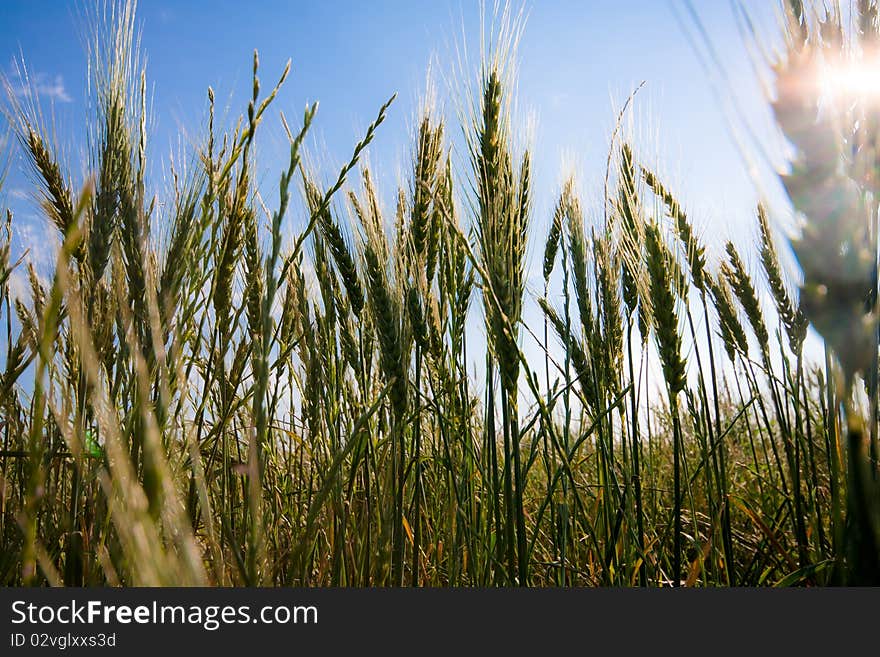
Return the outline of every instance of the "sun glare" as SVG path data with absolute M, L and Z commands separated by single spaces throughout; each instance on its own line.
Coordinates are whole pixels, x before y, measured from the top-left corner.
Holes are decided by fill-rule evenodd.
M 839 100 L 880 100 L 880 58 L 874 56 L 869 60 L 864 60 L 844 62 L 823 67 L 820 82 L 823 92 L 829 97 Z

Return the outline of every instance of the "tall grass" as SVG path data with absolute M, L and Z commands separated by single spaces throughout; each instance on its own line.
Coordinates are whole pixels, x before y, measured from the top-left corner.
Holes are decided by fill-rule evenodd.
M 877 582 L 876 267 L 875 215 L 852 214 L 877 195 L 826 164 L 825 126 L 788 78 L 811 52 L 814 29 L 797 5 L 790 13 L 791 51 L 778 69 L 779 97 L 773 109 L 800 158 L 784 183 L 807 223 L 794 247 L 805 276 L 797 296 L 783 269 L 768 210 L 756 209 L 756 259 L 729 243 L 721 263 L 711 262 L 699 229 L 660 175 L 640 160 L 638 144 L 612 140 L 604 213 L 585 207 L 573 182 L 564 185 L 551 217 L 535 216 L 531 153 L 518 141 L 505 48 L 485 59 L 475 83 L 473 112 L 463 127 L 469 167 L 456 168 L 450 128 L 430 105 L 416 121 L 410 173 L 390 216 L 363 157 L 393 102 L 382 105 L 348 162 L 325 187 L 320 172 L 304 167 L 304 144 L 318 106 L 308 106 L 298 127 L 282 122 L 291 143 L 271 211 L 258 198 L 254 142 L 288 71 L 266 93 L 254 55 L 252 93 L 241 119 L 230 131 L 218 128 L 210 89 L 207 127 L 186 171 L 173 171 L 171 189 L 148 189 L 144 74 L 138 53 L 133 4 L 123 4 L 102 17 L 92 50 L 97 115 L 89 129 L 89 169 L 80 176 L 59 156 L 37 109 L 11 100 L 17 144 L 32 165 L 42 212 L 63 244 L 47 280 L 12 254 L 12 213 L 0 228 L 0 306 L 5 348 L 0 375 L 0 581 L 8 585 L 620 585 L 665 586 L 862 584 Z M 544 289 L 537 316 L 529 308 L 529 253 L 541 242 Z M 817 364 L 804 353 L 808 322 L 825 338 L 829 356 Z M 473 353 L 473 316 L 482 310 L 486 355 Z M 851 193 L 853 207 L 830 208 L 817 194 Z M 525 341 L 534 341 L 545 354 L 542 366 L 525 357 Z M 844 241 L 832 264 L 816 257 L 819 248 Z M 290 239 L 284 234 L 288 216 L 299 227 Z M 27 281 L 29 293 L 14 292 L 13 279 Z

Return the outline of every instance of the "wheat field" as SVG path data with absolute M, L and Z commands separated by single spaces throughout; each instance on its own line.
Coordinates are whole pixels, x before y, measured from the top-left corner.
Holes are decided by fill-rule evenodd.
M 255 137 L 289 71 L 263 71 L 254 53 L 252 97 L 237 123 L 221 128 L 209 88 L 210 113 L 185 170 L 168 172 L 165 189 L 151 188 L 145 146 L 147 89 L 133 3 L 116 3 L 97 33 L 90 63 L 97 119 L 91 127 L 86 172 L 67 163 L 39 109 L 8 94 L 9 143 L 28 158 L 42 213 L 63 243 L 48 279 L 11 250 L 12 212 L 0 232 L 0 441 L 0 581 L 3 585 L 542 586 L 802 586 L 880 584 L 880 499 L 878 457 L 877 223 L 880 200 L 877 106 L 828 101 L 812 80 L 816 67 L 867 57 L 880 40 L 877 2 L 857 2 L 850 18 L 792 0 L 783 3 L 785 52 L 773 65 L 772 114 L 794 153 L 781 181 L 802 223 L 796 235 L 782 234 L 762 204 L 751 219 L 761 237 L 750 255 L 727 242 L 723 260 L 714 263 L 674 189 L 642 162 L 625 128 L 612 135 L 603 206 L 589 209 L 572 182 L 561 188 L 552 218 L 535 217 L 532 160 L 511 119 L 517 20 L 482 59 L 462 126 L 427 105 L 416 126 L 408 175 L 389 211 L 365 156 L 395 104 L 390 98 L 351 150 L 349 162 L 325 181 L 304 149 L 317 105 L 284 124 L 290 155 L 269 199 L 257 194 Z M 526 286 L 528 252 L 539 253 L 543 295 Z M 449 133 L 464 129 L 466 167 L 454 166 Z M 825 342 L 824 358 L 810 359 L 803 348 L 810 330 Z M 792 248 L 801 276 L 794 280 L 779 261 Z M 13 273 L 27 273 L 28 294 L 13 293 Z M 305 217 L 291 237 L 281 227 L 290 215 Z M 539 305 L 540 323 L 525 321 L 525 304 Z M 538 345 L 540 357 L 526 356 L 525 341 Z

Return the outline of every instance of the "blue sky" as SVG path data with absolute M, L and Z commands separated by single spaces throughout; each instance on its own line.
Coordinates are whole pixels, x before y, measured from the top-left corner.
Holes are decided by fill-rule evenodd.
M 344 159 L 383 101 L 396 92 L 400 94 L 370 153 L 370 161 L 381 174 L 389 197 L 408 162 L 409 137 L 430 60 L 437 60 L 438 96 L 452 121 L 457 100 L 445 83 L 462 49 L 474 61 L 478 52 L 480 2 L 467 0 L 347 2 L 245 2 L 225 0 L 194 0 L 186 3 L 142 0 L 138 8 L 152 100 L 151 140 L 155 174 L 176 143 L 181 128 L 198 135 L 206 112 L 206 88 L 211 85 L 232 119 L 244 109 L 248 91 L 252 51 L 259 48 L 264 88 L 272 82 L 290 57 L 294 70 L 275 106 L 295 122 L 307 101 L 321 101 L 313 142 L 328 176 Z M 537 180 L 536 221 L 542 223 L 563 176 L 575 167 L 588 200 L 600 190 L 607 147 L 617 108 L 640 81 L 647 81 L 634 106 L 632 127 L 644 157 L 667 174 L 699 223 L 713 236 L 728 223 L 748 225 L 755 194 L 725 116 L 731 105 L 720 99 L 684 28 L 695 31 L 682 0 L 531 1 L 519 53 L 518 105 L 522 122 L 534 116 L 533 143 Z M 73 154 L 82 151 L 76 128 L 83 123 L 86 88 L 86 58 L 82 37 L 82 3 L 47 0 L 5 0 L 0 25 L 0 64 L 8 74 L 14 58 L 22 57 L 44 93 L 42 100 L 53 104 L 59 140 Z M 728 0 L 695 0 L 694 5 L 754 128 L 761 132 L 766 117 L 740 30 Z M 282 166 L 285 141 L 275 114 L 264 127 L 261 169 L 272 180 Z M 745 3 L 757 24 L 773 29 L 771 2 Z M 21 163 L 14 161 L 6 191 L 19 189 Z
M 739 143 L 744 124 L 772 154 L 775 144 L 766 105 L 756 81 L 748 39 L 735 15 L 734 0 L 692 0 L 720 64 L 714 64 L 701 47 L 695 23 L 684 0 L 532 0 L 526 3 L 527 20 L 518 52 L 517 126 L 531 122 L 537 238 L 532 257 L 538 257 L 555 197 L 566 174 L 576 171 L 589 216 L 598 217 L 609 139 L 619 107 L 634 88 L 644 80 L 627 124 L 643 160 L 661 172 L 686 206 L 714 253 L 720 253 L 728 236 L 744 247 L 755 240 L 754 206 L 759 196 L 743 160 L 760 155 L 753 142 Z M 181 133 L 200 137 L 207 111 L 206 90 L 210 84 L 230 122 L 245 109 L 249 91 L 253 49 L 259 49 L 263 86 L 267 91 L 289 58 L 293 63 L 292 73 L 263 129 L 259 166 L 267 190 L 274 190 L 287 148 L 277 109 L 296 125 L 307 102 L 321 102 L 310 146 L 325 178 L 333 177 L 382 104 L 393 92 L 399 94 L 368 155 L 389 207 L 409 164 L 410 140 L 430 61 L 434 61 L 437 95 L 451 125 L 450 133 L 461 142 L 455 111 L 461 100 L 462 75 L 454 74 L 462 51 L 475 63 L 479 52 L 480 8 L 479 0 L 275 2 L 140 0 L 138 13 L 150 87 L 152 176 L 158 182 L 168 155 L 178 149 Z M 58 141 L 77 163 L 84 149 L 81 127 L 86 116 L 87 59 L 83 41 L 83 3 L 48 0 L 4 0 L 0 25 L 0 66 L 8 76 L 16 59 L 22 56 L 46 108 L 52 108 Z M 47 242 L 27 190 L 26 165 L 14 156 L 2 199 L 17 211 L 17 246 L 40 250 Z M 742 0 L 752 19 L 765 36 L 775 37 L 775 2 Z M 471 67 L 464 83 L 476 81 L 476 69 Z M 458 167 L 466 168 L 466 158 L 459 149 Z M 740 128 L 731 129 L 730 116 L 736 117 Z M 82 180 L 82 172 L 73 167 L 74 180 Z

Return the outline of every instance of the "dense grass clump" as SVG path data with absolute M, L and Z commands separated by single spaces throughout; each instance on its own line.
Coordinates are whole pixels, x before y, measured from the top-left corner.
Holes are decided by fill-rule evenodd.
M 850 37 L 830 16 L 817 23 L 793 2 L 788 58 L 777 65 L 779 96 L 772 108 L 798 155 L 784 182 L 805 229 L 793 246 L 805 276 L 797 296 L 783 269 L 767 209 L 755 210 L 759 272 L 732 242 L 716 264 L 673 188 L 639 159 L 637 145 L 612 139 L 604 212 L 585 207 L 572 181 L 563 186 L 551 217 L 535 217 L 531 153 L 517 138 L 511 113 L 511 72 L 501 50 L 483 61 L 465 131 L 468 165 L 457 175 L 448 124 L 429 106 L 416 123 L 409 181 L 397 192 L 394 216 L 386 216 L 364 154 L 390 109 L 388 100 L 329 186 L 303 164 L 303 144 L 318 109 L 310 105 L 294 130 L 283 120 L 291 144 L 274 203 L 257 196 L 254 140 L 288 72 L 266 93 L 254 55 L 252 96 L 240 121 L 227 133 L 215 126 L 212 90 L 208 124 L 186 172 L 172 172 L 170 190 L 148 189 L 144 76 L 130 4 L 113 11 L 92 56 L 97 116 L 89 131 L 89 169 L 79 176 L 58 155 L 37 112 L 12 102 L 13 130 L 35 173 L 42 210 L 63 244 L 48 279 L 12 255 L 12 213 L 0 228 L 0 309 L 6 350 L 0 362 L 0 582 L 7 585 L 617 585 L 666 586 L 863 584 L 878 582 L 877 413 L 876 233 L 878 190 L 853 149 L 837 149 L 838 126 L 815 119 L 818 102 L 790 80 L 836 24 L 843 44 Z M 537 301 L 543 334 L 527 318 L 529 252 L 539 249 L 545 291 Z M 827 357 L 817 365 L 804 354 L 808 322 L 827 340 Z M 481 312 L 486 354 L 473 354 L 469 317 Z M 878 33 L 874 3 L 867 2 L 862 38 Z M 524 357 L 526 339 L 543 348 L 543 364 Z M 305 217 L 290 241 L 282 232 L 287 217 Z M 13 276 L 29 281 L 28 294 L 13 294 Z M 832 266 L 816 252 L 837 243 Z M 877 129 L 854 117 L 853 130 Z

